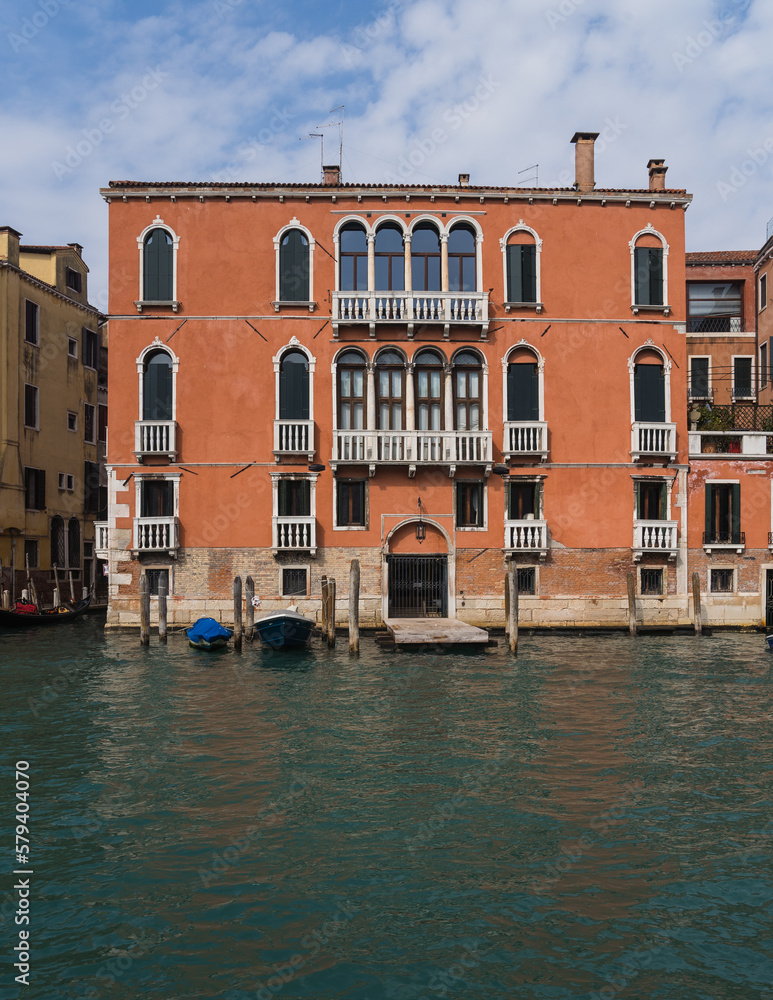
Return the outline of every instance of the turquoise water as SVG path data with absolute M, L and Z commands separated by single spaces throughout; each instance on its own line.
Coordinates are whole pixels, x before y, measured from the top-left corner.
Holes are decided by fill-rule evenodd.
M 173 998 L 375 1000 L 526 998 L 773 998 L 773 897 L 769 847 L 773 825 L 773 660 L 760 635 L 728 634 L 700 637 L 525 637 L 516 661 L 501 648 L 470 655 L 383 653 L 365 636 L 361 658 L 351 660 L 345 647 L 281 655 L 248 646 L 244 652 L 200 653 L 173 635 L 168 647 L 140 648 L 136 634 L 104 634 L 97 618 L 55 630 L 2 635 L 2 899 L 12 889 L 13 764 L 30 761 L 32 987 L 15 986 L 8 956 L 17 935 L 5 900 L 2 998 Z

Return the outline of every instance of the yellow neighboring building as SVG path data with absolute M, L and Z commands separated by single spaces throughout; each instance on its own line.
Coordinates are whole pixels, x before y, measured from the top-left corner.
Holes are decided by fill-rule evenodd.
M 8 591 L 12 602 L 27 585 L 27 563 L 41 603 L 51 604 L 54 586 L 53 564 L 57 565 L 62 601 L 81 597 L 83 589 L 102 582 L 102 566 L 97 564 L 95 523 L 104 505 L 106 493 L 101 487 L 107 428 L 107 344 L 101 325 L 105 318 L 87 300 L 87 269 L 78 244 L 63 246 L 20 246 L 20 233 L 8 226 L 0 227 L 0 561 L 0 591 Z M 11 564 L 17 571 L 12 581 Z

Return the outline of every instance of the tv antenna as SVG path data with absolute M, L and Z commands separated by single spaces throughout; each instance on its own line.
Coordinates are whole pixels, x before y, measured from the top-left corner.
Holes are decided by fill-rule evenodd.
M 530 171 L 534 171 L 534 174 L 518 182 L 519 185 L 527 183 L 533 180 L 535 183 L 534 187 L 539 187 L 539 179 L 538 172 L 539 164 L 536 164 L 517 172 L 519 176 Z
M 340 120 L 328 123 L 316 127 L 323 128 L 337 126 L 339 130 L 339 169 L 342 174 L 342 165 L 343 133 L 344 114 L 345 106 L 341 105 L 333 109 L 329 112 L 331 114 L 340 111 Z
M 307 136 L 299 137 L 299 141 L 304 141 L 315 138 L 320 138 L 320 152 L 321 176 L 323 172 L 324 162 L 324 135 L 321 133 L 309 133 Z

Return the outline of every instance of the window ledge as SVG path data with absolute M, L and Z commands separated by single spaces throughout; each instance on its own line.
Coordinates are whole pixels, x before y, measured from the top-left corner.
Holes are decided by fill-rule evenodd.
M 541 302 L 506 302 L 504 304 L 505 310 L 508 314 L 513 309 L 534 309 L 538 314 L 542 312 L 544 308 L 544 304 Z
M 665 316 L 670 315 L 672 308 L 670 305 L 647 305 L 634 303 L 631 307 L 632 314 L 636 315 L 640 312 L 661 313 Z
M 734 551 L 738 554 L 742 554 L 745 550 L 745 543 L 703 543 L 703 549 L 709 554 L 711 554 L 712 550 L 723 551 L 727 552 Z
M 137 309 L 138 313 L 142 313 L 143 308 L 152 308 L 156 309 L 162 307 L 170 307 L 173 312 L 177 313 L 181 305 L 180 301 L 174 300 L 141 300 L 134 303 Z
M 280 307 L 289 307 L 302 308 L 307 307 L 310 313 L 313 313 L 318 304 L 314 301 L 292 300 L 281 300 L 277 301 L 271 301 L 276 313 L 280 311 Z

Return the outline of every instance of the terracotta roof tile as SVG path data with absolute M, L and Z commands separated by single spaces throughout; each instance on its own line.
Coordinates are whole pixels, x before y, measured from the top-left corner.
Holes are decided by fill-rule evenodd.
M 754 250 L 723 250 L 718 251 L 690 252 L 686 253 L 686 265 L 715 264 L 754 264 L 758 251 Z

